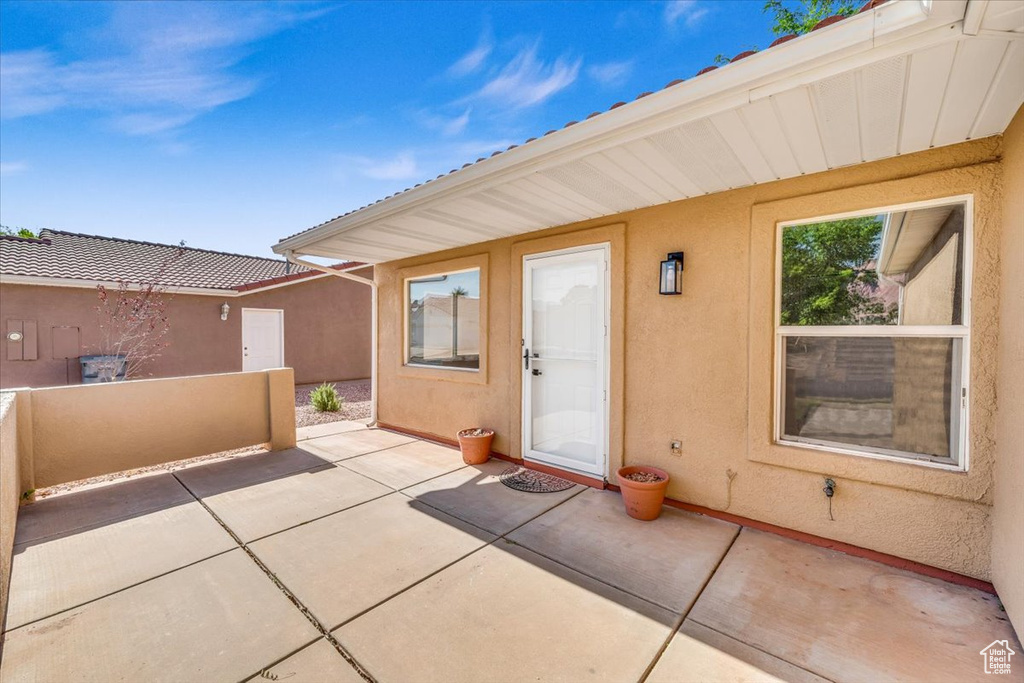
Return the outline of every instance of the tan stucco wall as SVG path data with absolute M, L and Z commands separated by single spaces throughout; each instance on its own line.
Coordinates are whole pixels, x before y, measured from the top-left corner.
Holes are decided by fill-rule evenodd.
M 998 356 L 998 413 L 996 437 L 996 460 L 993 516 L 992 579 L 1019 637 L 1024 637 L 1024 108 L 1021 108 L 1005 134 L 1003 173 L 1002 239 L 999 247 L 1002 263 L 1000 314 L 1001 323 Z
M 0 629 L 2 629 L 9 590 L 9 582 L 18 505 L 20 496 L 19 483 L 15 395 L 7 392 L 0 394 Z
M 275 451 L 295 446 L 294 380 L 291 368 L 264 371 L 37 389 L 21 392 L 31 403 L 31 457 L 34 485 L 40 487 L 248 446 L 267 443 Z
M 241 308 L 284 309 L 285 329 L 285 365 L 295 369 L 296 383 L 306 383 L 369 378 L 371 363 L 371 295 L 369 286 L 337 277 L 329 276 L 231 298 L 177 294 L 169 298 L 167 309 L 170 331 L 164 339 L 170 344 L 144 371 L 149 377 L 173 377 L 242 371 Z M 0 388 L 57 386 L 80 383 L 79 362 L 52 358 L 51 328 L 55 326 L 80 326 L 82 355 L 98 353 L 99 336 L 96 289 L 0 284 L 0 325 L 11 319 L 26 319 L 38 322 L 38 361 L 10 361 L 0 347 Z M 227 322 L 220 320 L 220 305 L 226 302 L 231 308 Z M 359 275 L 372 275 L 369 268 Z
M 999 188 L 1001 139 L 991 138 L 900 158 L 663 205 L 593 221 L 377 266 L 379 297 L 379 417 L 382 422 L 451 438 L 458 429 L 478 424 L 496 429 L 496 451 L 519 456 L 520 318 L 517 284 L 522 254 L 603 240 L 583 231 L 624 225 L 621 243 L 612 246 L 612 293 L 623 298 L 618 315 L 613 300 L 612 327 L 621 326 L 622 347 L 618 362 L 613 348 L 611 412 L 612 473 L 616 466 L 616 434 L 621 434 L 621 462 L 662 466 L 673 475 L 668 493 L 673 498 L 838 540 L 985 579 L 990 577 L 991 490 L 995 432 L 994 401 L 999 286 L 998 253 L 1002 208 Z M 967 474 L 771 445 L 772 309 L 775 222 L 966 193 L 976 194 L 971 472 Z M 402 273 L 429 270 L 441 262 L 475 257 L 487 261 L 489 294 L 487 357 L 489 370 L 485 382 L 411 375 L 401 367 Z M 657 266 L 669 251 L 686 252 L 682 296 L 663 297 L 657 291 Z M 826 474 L 838 482 L 831 522 L 822 488 Z M 682 456 L 671 455 L 670 441 L 682 441 Z M 614 261 L 624 264 L 617 276 Z

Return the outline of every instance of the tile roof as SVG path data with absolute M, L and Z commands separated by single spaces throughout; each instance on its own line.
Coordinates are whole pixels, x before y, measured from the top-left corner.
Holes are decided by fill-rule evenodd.
M 245 291 L 312 276 L 318 272 L 281 260 L 116 238 L 88 235 L 44 229 L 38 239 L 0 236 L 0 274 L 112 282 L 123 279 L 130 282 L 146 281 L 155 277 L 163 286 Z M 350 267 L 356 264 L 348 263 L 340 266 Z
M 394 193 L 390 195 L 283 238 L 278 241 L 283 241 L 314 230 L 334 221 L 356 213 L 426 184 L 450 175 L 491 158 L 533 142 L 539 138 L 528 138 L 522 145 L 513 144 L 504 150 L 498 150 L 473 162 L 467 162 L 460 167 Z M 841 21 L 847 17 L 838 13 L 821 20 L 810 30 L 812 32 Z M 892 0 L 868 0 L 856 13 L 864 13 Z M 776 39 L 765 49 L 770 49 L 796 38 L 798 34 L 787 34 Z M 724 67 L 757 53 L 757 50 L 745 50 L 721 66 Z M 698 77 L 721 68 L 717 65 L 710 65 L 698 71 L 694 77 Z M 661 90 L 666 90 L 682 83 L 688 79 L 676 79 L 665 85 Z M 606 111 L 610 111 L 626 105 L 628 102 L 620 101 L 611 105 Z M 586 116 L 584 120 L 595 118 L 606 112 L 595 111 Z M 634 102 L 654 93 L 647 91 L 635 96 Z M 566 123 L 562 128 L 563 130 L 579 123 L 578 119 Z M 556 133 L 558 129 L 548 130 L 541 138 Z

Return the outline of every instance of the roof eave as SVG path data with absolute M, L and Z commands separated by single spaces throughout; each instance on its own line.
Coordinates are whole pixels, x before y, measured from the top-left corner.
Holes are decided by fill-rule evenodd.
M 273 251 L 337 258 L 347 255 L 317 250 L 313 245 L 327 238 L 417 206 L 486 183 L 499 183 L 504 176 L 528 172 L 532 166 L 551 163 L 563 157 L 589 153 L 678 124 L 681 116 L 695 118 L 740 106 L 798 85 L 855 67 L 859 60 L 877 60 L 886 53 L 898 54 L 919 46 L 953 39 L 961 34 L 966 0 L 930 6 L 918 0 L 893 1 L 728 65 L 644 97 L 469 166 L 287 238 L 274 245 Z

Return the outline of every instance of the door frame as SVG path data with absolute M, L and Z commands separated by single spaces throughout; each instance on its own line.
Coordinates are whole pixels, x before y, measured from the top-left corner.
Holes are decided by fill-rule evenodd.
M 277 367 L 285 367 L 285 342 L 284 309 L 248 307 L 242 307 L 240 315 L 240 326 L 241 330 L 240 339 L 240 348 L 242 363 L 242 371 L 245 372 L 245 316 L 246 312 L 274 312 L 278 313 L 280 337 L 280 363 Z
M 611 286 L 611 242 L 605 241 L 558 249 L 523 254 L 521 260 L 521 291 L 519 304 L 522 338 L 519 350 L 519 366 L 521 395 L 520 408 L 520 453 L 524 461 L 565 470 L 580 475 L 605 479 L 609 477 L 610 452 L 611 358 L 612 307 Z M 532 449 L 530 445 L 532 434 L 532 396 L 530 375 L 525 369 L 522 357 L 528 330 L 532 332 L 532 279 L 527 277 L 530 262 L 553 257 L 569 256 L 589 252 L 600 252 L 603 258 L 604 268 L 601 274 L 603 302 L 603 322 L 604 328 L 599 362 L 601 391 L 603 395 L 598 412 L 601 436 L 600 472 L 583 471 L 572 467 L 569 461 L 556 455 L 548 455 L 549 460 L 540 460 L 530 457 Z

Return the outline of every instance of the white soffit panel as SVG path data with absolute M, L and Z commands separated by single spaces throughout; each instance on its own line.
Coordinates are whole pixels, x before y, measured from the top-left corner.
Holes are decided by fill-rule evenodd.
M 803 174 L 825 171 L 828 167 L 822 144 L 822 140 L 807 87 L 798 87 L 771 97 L 778 118 L 786 134 L 786 139 Z
M 847 72 L 815 83 L 812 88 L 825 154 L 830 168 L 851 165 L 862 161 L 860 133 L 860 109 L 857 84 L 859 72 Z
M 859 99 L 861 145 L 863 160 L 874 160 L 895 156 L 898 152 L 902 114 L 905 102 L 904 96 L 909 56 L 898 56 L 869 65 L 861 71 Z
M 1008 42 L 1001 40 L 976 39 L 961 42 L 956 53 L 932 142 L 932 146 L 942 146 L 969 139 L 971 130 L 992 85 L 1001 62 L 1009 46 Z
M 735 109 L 711 116 L 710 120 L 754 182 L 758 183 L 767 182 L 777 179 L 777 175 L 773 171 L 743 120 Z
M 903 110 L 902 132 L 899 149 L 900 154 L 925 149 L 930 146 L 945 94 L 950 72 L 958 46 L 958 42 L 949 42 L 912 54 Z

